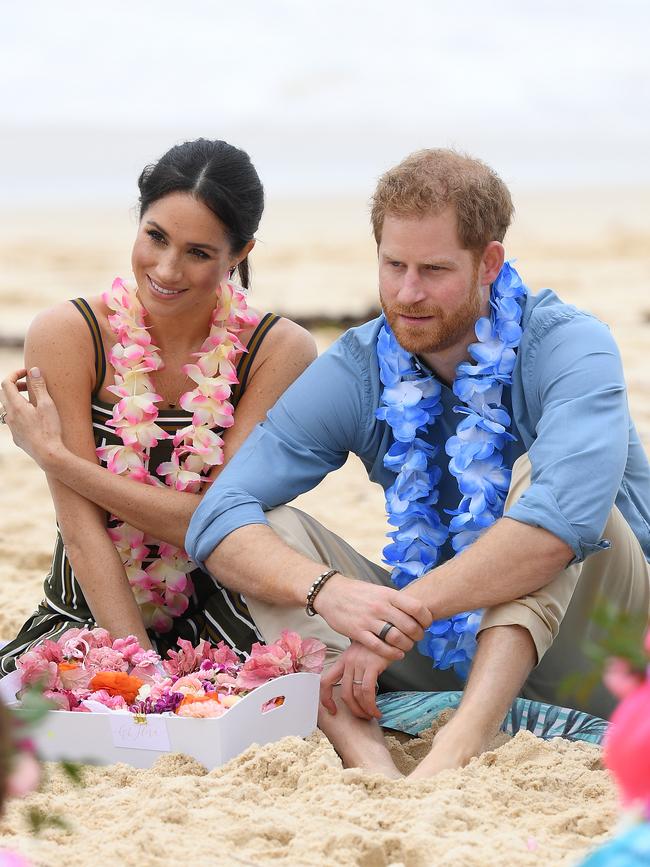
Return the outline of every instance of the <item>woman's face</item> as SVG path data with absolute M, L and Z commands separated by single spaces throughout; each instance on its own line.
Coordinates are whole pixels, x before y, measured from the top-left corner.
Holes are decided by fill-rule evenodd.
M 156 201 L 142 215 L 132 253 L 132 268 L 138 287 L 139 297 L 147 310 L 160 315 L 176 315 L 214 305 L 215 290 L 247 251 L 247 248 L 238 254 L 233 253 L 223 224 L 205 204 L 188 193 L 174 192 Z

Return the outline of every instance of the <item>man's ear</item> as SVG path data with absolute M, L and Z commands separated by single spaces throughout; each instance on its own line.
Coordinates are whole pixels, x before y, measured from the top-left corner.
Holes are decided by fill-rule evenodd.
M 505 247 L 498 241 L 492 241 L 487 244 L 482 254 L 479 269 L 479 276 L 480 286 L 489 285 L 494 282 L 500 271 L 503 265 L 505 257 Z

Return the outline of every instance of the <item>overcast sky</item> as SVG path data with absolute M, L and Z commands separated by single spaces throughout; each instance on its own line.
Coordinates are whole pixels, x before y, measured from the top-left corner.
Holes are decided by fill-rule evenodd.
M 225 138 L 249 150 L 271 193 L 355 193 L 371 188 L 376 174 L 408 152 L 422 146 L 455 145 L 487 158 L 511 183 L 528 185 L 650 182 L 650 65 L 647 42 L 650 29 L 650 4 L 644 0 L 545 0 L 454 0 L 369 0 L 249 0 L 225 3 L 218 0 L 116 0 L 102 5 L 70 0 L 24 0 L 20 4 L 3 2 L 0 35 L 0 132 L 1 138 L 0 185 L 9 200 L 62 195 L 79 198 L 124 196 L 140 167 L 175 141 L 200 135 Z

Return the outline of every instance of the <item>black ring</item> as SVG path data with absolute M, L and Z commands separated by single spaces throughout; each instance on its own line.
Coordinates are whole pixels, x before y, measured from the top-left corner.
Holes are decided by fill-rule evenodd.
M 395 628 L 393 624 L 389 622 L 385 622 L 385 623 L 377 637 L 381 640 L 385 642 L 386 641 L 386 637 L 391 628 Z

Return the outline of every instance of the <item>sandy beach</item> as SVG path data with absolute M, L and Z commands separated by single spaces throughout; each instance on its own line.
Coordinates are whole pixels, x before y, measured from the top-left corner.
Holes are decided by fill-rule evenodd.
M 251 749 L 225 767 L 208 773 L 191 760 L 168 755 L 147 772 L 120 766 L 88 769 L 84 788 L 75 788 L 54 769 L 42 793 L 10 805 L 0 823 L 0 843 L 27 854 L 37 864 L 167 865 L 185 858 L 198 864 L 379 865 L 413 867 L 433 865 L 571 864 L 613 830 L 617 818 L 615 790 L 599 763 L 598 748 L 559 741 L 545 743 L 523 733 L 456 772 L 446 772 L 426 784 L 394 783 L 342 768 L 330 746 L 320 736 Z M 621 350 L 633 416 L 647 451 L 650 447 L 650 369 L 644 360 L 650 336 L 650 230 L 647 223 L 650 190 L 608 189 L 515 195 L 518 215 L 506 247 L 532 290 L 550 286 L 565 300 L 594 313 L 610 326 Z M 364 200 L 276 203 L 266 213 L 253 256 L 255 307 L 298 317 L 362 316 L 377 306 L 374 252 Z M 135 217 L 127 211 L 77 213 L 34 210 L 0 214 L 0 371 L 3 375 L 21 365 L 20 341 L 34 313 L 58 301 L 100 292 L 116 274 L 127 275 Z M 39 600 L 54 538 L 54 515 L 43 473 L 13 444 L 6 428 L 0 428 L 0 471 L 3 483 L 0 523 L 0 639 L 11 639 Z M 386 527 L 381 491 L 369 482 L 355 458 L 296 503 L 378 563 Z M 20 817 L 28 804 L 54 809 L 68 821 L 69 830 L 48 829 L 39 841 L 30 838 Z M 406 770 L 423 746 L 392 744 Z M 314 332 L 321 351 L 340 333 L 332 325 Z

